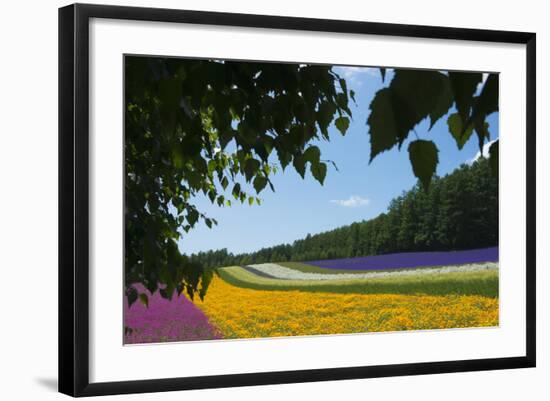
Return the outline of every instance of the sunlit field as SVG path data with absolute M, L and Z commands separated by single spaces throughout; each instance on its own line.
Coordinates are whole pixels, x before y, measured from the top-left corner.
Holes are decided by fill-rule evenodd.
M 225 338 L 247 338 L 372 332 L 494 326 L 498 325 L 498 298 L 475 295 L 459 295 L 453 294 L 437 296 L 420 295 L 339 293 L 329 292 L 314 292 L 298 290 L 277 290 L 269 291 L 235 287 L 217 276 L 211 285 L 208 296 L 204 301 L 195 303 L 209 318 L 211 323 L 218 328 Z
M 166 300 L 157 293 L 149 295 L 149 306 L 137 304 L 131 308 L 126 307 L 126 324 L 134 329 L 125 336 L 125 343 L 136 343 L 315 335 L 383 332 L 393 331 L 491 327 L 499 325 L 498 264 L 494 262 L 441 266 L 424 266 L 416 268 L 367 271 L 359 269 L 353 270 L 322 268 L 306 263 L 287 262 L 218 268 L 203 300 L 183 295 Z

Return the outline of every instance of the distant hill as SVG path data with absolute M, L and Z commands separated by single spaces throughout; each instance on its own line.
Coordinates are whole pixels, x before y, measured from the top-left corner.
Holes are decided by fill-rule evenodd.
M 390 202 L 387 212 L 374 218 L 313 235 L 309 235 L 290 244 L 283 244 L 261 249 L 255 252 L 235 255 L 224 249 L 193 254 L 191 258 L 209 267 L 271 262 L 321 260 L 384 254 L 398 252 L 439 251 L 482 248 L 498 245 L 498 179 L 491 174 L 490 167 L 487 159 L 481 158 L 471 165 L 464 164 L 443 178 L 436 178 L 432 183 L 428 192 L 424 191 L 418 184 Z

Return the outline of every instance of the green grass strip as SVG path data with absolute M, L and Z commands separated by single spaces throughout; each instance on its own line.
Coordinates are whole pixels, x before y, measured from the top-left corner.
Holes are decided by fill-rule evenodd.
M 320 267 L 299 262 L 279 262 L 275 264 L 285 267 L 302 272 L 307 273 L 337 274 L 345 273 L 358 274 L 363 274 L 368 271 L 345 269 L 334 269 L 324 268 Z
M 400 276 L 377 278 L 365 278 L 323 281 L 319 280 L 286 280 L 261 277 L 249 272 L 237 266 L 216 269 L 222 279 L 231 284 L 238 287 L 261 290 L 298 291 L 369 294 L 411 294 L 444 295 L 454 294 L 459 295 L 477 295 L 491 297 L 498 297 L 498 270 L 425 274 L 410 276 Z

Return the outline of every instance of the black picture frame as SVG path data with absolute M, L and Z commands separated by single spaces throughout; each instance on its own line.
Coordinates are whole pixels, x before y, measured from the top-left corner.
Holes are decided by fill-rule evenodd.
M 536 59 L 536 34 L 532 33 L 379 23 L 195 11 L 80 4 L 74 4 L 59 9 L 59 391 L 72 396 L 84 396 L 228 387 L 396 376 L 535 367 L 536 358 L 535 273 L 535 246 L 536 226 L 535 181 Z M 516 357 L 386 365 L 224 375 L 94 383 L 89 382 L 89 205 L 89 74 L 89 22 L 91 18 L 150 21 L 245 27 L 361 34 L 522 44 L 526 46 L 526 114 L 527 190 L 526 231 L 527 235 L 526 282 L 526 352 L 524 356 Z

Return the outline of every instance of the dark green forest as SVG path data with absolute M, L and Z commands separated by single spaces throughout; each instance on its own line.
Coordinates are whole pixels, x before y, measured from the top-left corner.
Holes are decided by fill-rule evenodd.
M 398 252 L 454 250 L 480 248 L 498 245 L 498 178 L 491 174 L 489 159 L 481 158 L 471 165 L 464 164 L 451 173 L 441 178 L 436 177 L 427 192 L 419 183 L 390 202 L 387 212 L 369 220 L 358 222 L 329 231 L 307 236 L 290 244 L 283 244 L 258 250 L 252 253 L 234 255 L 225 249 L 203 252 L 191 255 L 192 260 L 210 268 L 232 265 L 243 265 L 256 263 L 331 259 L 375 255 Z

